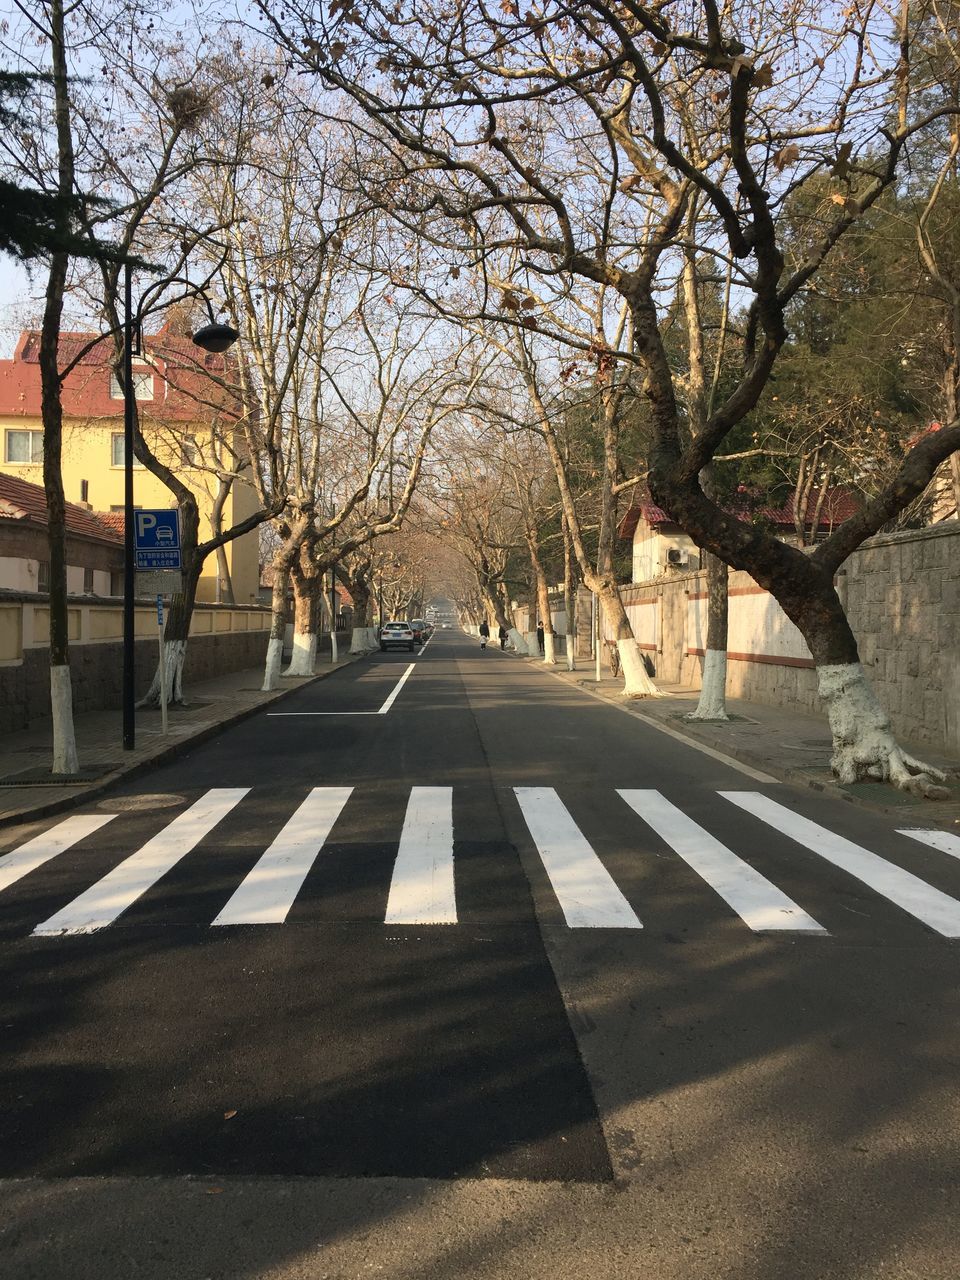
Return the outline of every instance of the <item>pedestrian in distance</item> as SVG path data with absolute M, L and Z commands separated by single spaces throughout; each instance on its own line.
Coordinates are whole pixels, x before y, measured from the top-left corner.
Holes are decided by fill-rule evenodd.
M 508 633 L 506 628 L 501 625 L 498 633 L 501 651 L 505 649 L 506 642 L 508 638 Z
M 480 641 L 480 646 L 483 651 L 485 649 L 490 635 L 489 624 L 484 620 L 480 625 L 479 629 Z
M 545 652 L 544 627 L 542 621 L 537 623 L 536 633 L 539 652 L 543 656 Z

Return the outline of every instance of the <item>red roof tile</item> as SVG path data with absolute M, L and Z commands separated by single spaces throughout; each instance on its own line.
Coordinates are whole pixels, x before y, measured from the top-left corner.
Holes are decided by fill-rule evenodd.
M 828 531 L 842 523 L 860 509 L 862 502 L 855 492 L 842 485 L 827 489 L 820 511 L 817 526 L 818 530 Z M 641 518 L 653 528 L 676 524 L 666 512 L 654 503 L 648 494 L 643 494 L 631 504 L 618 526 L 618 534 L 621 539 L 631 539 Z M 795 495 L 791 495 L 781 506 L 752 508 L 746 503 L 739 507 L 728 507 L 732 514 L 748 521 L 759 517 L 780 528 L 794 528 Z M 808 530 L 813 526 L 813 516 L 817 509 L 818 493 L 815 489 L 808 500 L 805 525 Z
M 0 520 L 24 521 L 30 524 L 47 526 L 47 504 L 45 490 L 41 487 L 11 476 L 0 474 Z M 122 527 L 120 535 L 100 518 L 78 505 L 66 502 L 65 507 L 67 532 L 72 536 L 117 545 L 122 543 Z
M 216 381 L 228 367 L 228 355 L 204 352 L 187 337 L 161 330 L 158 334 L 144 336 L 144 347 L 154 372 L 154 399 L 139 401 L 141 413 L 148 418 L 185 422 L 209 419 L 218 412 L 237 415 L 238 406 L 231 394 Z M 79 355 L 79 362 L 63 380 L 62 399 L 64 414 L 71 418 L 122 418 L 123 403 L 110 394 L 113 363 L 113 341 L 92 333 L 63 332 L 60 337 L 59 359 L 62 368 Z M 21 333 L 13 360 L 0 360 L 0 415 L 40 417 L 39 332 L 28 330 Z

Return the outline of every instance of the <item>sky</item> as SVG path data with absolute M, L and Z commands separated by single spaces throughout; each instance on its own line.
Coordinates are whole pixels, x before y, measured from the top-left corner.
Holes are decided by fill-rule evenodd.
M 24 265 L 5 255 L 0 255 L 0 358 L 9 359 L 12 355 L 20 329 L 34 317 L 39 319 L 43 303 L 44 277 L 42 266 L 36 271 L 32 282 L 28 277 Z

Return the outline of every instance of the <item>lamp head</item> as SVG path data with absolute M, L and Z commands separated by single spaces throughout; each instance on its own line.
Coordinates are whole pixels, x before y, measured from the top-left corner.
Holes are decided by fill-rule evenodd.
M 198 346 L 208 352 L 215 353 L 221 353 L 228 349 L 239 337 L 238 331 L 227 325 L 219 323 L 210 323 L 196 331 L 193 335 L 192 340 Z

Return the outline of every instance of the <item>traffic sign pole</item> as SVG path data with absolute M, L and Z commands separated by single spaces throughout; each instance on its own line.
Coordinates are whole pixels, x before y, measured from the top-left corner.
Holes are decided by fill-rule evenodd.
M 162 733 L 166 737 L 168 729 L 167 690 L 166 685 L 163 600 L 162 595 L 157 594 L 157 617 L 158 625 L 159 659 L 160 697 Z

